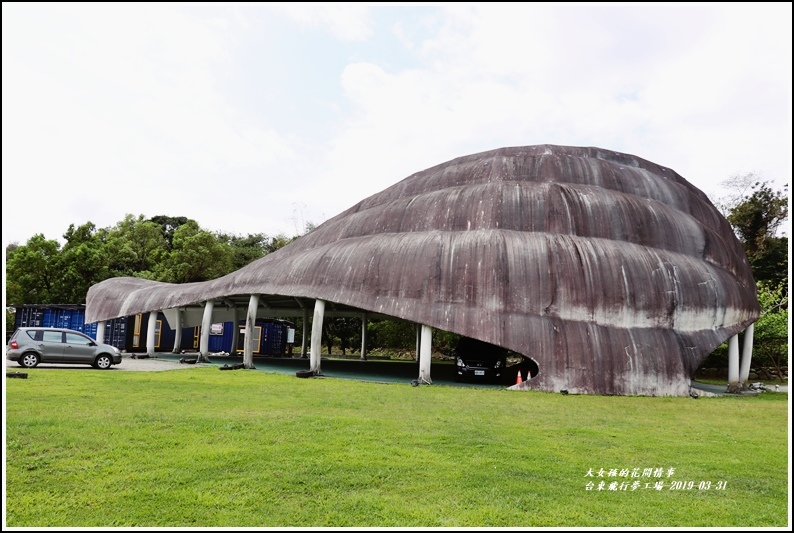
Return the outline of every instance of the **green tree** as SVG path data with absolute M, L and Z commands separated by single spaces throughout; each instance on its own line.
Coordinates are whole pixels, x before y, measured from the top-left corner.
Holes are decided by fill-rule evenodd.
M 59 298 L 64 302 L 84 304 L 88 290 L 92 285 L 111 277 L 108 258 L 105 247 L 104 238 L 106 230 L 97 231 L 93 223 L 89 222 L 77 228 L 72 224 L 63 236 L 66 242 L 61 252 L 59 288 L 57 292 Z
M 72 303 L 61 300 L 60 291 L 61 251 L 58 241 L 46 239 L 43 234 L 36 234 L 24 245 L 18 246 L 6 259 L 6 303 L 11 304 L 29 304 Z
M 767 282 L 758 282 L 758 289 L 759 301 L 761 305 L 761 315 L 755 325 L 753 343 L 753 365 L 757 370 L 759 374 L 766 374 L 767 380 L 771 377 L 767 368 L 771 369 L 771 374 L 782 379 L 787 375 L 788 361 L 788 301 L 787 290 L 784 283 L 774 285 Z
M 186 283 L 210 280 L 226 274 L 230 271 L 233 261 L 233 251 L 229 245 L 223 242 L 214 234 L 201 229 L 195 221 L 189 220 L 174 231 L 173 240 L 173 249 L 169 252 L 162 255 L 163 260 L 155 266 L 154 279 L 161 281 L 173 283 Z
M 233 252 L 233 258 L 231 271 L 237 270 L 256 260 L 285 246 L 299 237 L 292 237 L 287 237 L 284 233 L 273 236 L 269 236 L 263 233 L 251 234 L 244 236 L 237 235 L 221 232 L 215 233 L 220 241 L 230 246 Z
M 292 237 L 288 237 L 283 233 L 278 235 L 269 237 L 266 241 L 265 249 L 266 253 L 271 253 L 285 246 L 298 238 L 299 236 Z
M 411 350 L 415 349 L 416 341 L 416 323 L 394 320 L 373 320 L 368 323 L 368 344 L 373 348 L 380 348 L 402 350 Z
M 788 218 L 788 206 L 787 185 L 778 191 L 773 190 L 768 182 L 756 181 L 748 187 L 744 196 L 740 196 L 736 204 L 728 208 L 727 218 L 744 247 L 756 281 L 769 281 L 779 283 L 788 278 L 788 237 L 778 235 L 779 226 Z
M 788 237 L 782 236 L 780 237 L 772 237 L 765 240 L 763 248 L 758 250 L 753 254 L 748 256 L 752 272 L 756 281 L 768 282 L 774 285 L 785 284 L 788 279 L 788 261 L 789 257 L 788 248 Z
M 6 327 L 6 344 L 14 331 L 16 312 L 15 308 L 11 307 L 6 307 L 6 317 L 5 321 Z
M 160 225 L 144 218 L 141 214 L 137 218 L 128 213 L 124 219 L 108 231 L 105 239 L 106 251 L 109 258 L 109 267 L 112 277 L 125 276 L 132 276 L 154 279 L 153 269 L 163 259 L 168 247 Z
M 437 330 L 433 336 L 433 345 L 434 349 L 449 357 L 453 356 L 458 343 L 461 336 L 457 334 L 440 330 Z
M 751 186 L 752 193 L 730 209 L 727 218 L 747 250 L 751 255 L 764 248 L 767 240 L 776 236 L 777 231 L 782 222 L 788 218 L 788 208 L 787 185 L 785 185 L 782 191 L 774 191 L 767 182 L 758 181 Z
M 323 339 L 328 348 L 330 355 L 333 344 L 338 343 L 343 355 L 346 354 L 346 350 L 351 348 L 357 343 L 360 347 L 361 319 L 353 317 L 334 317 L 326 320 L 323 325 Z
M 775 191 L 769 182 L 761 180 L 755 173 L 734 175 L 722 183 L 730 190 L 728 195 L 719 199 L 715 203 L 731 224 L 747 255 L 756 282 L 758 297 L 762 308 L 761 315 L 754 327 L 753 361 L 758 368 L 768 367 L 779 368 L 782 360 L 787 366 L 788 332 L 781 336 L 781 325 L 787 324 L 788 266 L 788 236 L 778 234 L 780 227 L 788 216 L 788 187 Z M 725 367 L 728 363 L 727 341 L 713 351 L 700 367 Z
M 148 220 L 159 225 L 166 242 L 167 249 L 171 250 L 173 243 L 174 231 L 182 225 L 188 222 L 188 218 L 183 216 L 177 217 L 172 217 L 164 215 L 158 215 Z
M 262 257 L 268 253 L 268 237 L 264 234 L 260 233 L 243 236 L 220 232 L 215 234 L 219 241 L 230 247 L 232 254 L 232 258 L 231 271 L 234 271 Z

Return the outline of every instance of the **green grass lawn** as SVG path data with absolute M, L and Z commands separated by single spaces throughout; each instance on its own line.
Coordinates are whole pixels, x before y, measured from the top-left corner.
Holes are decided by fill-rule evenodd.
M 592 527 L 784 527 L 788 525 L 788 394 L 767 392 L 753 397 L 679 398 L 580 396 L 490 389 L 378 384 L 330 378 L 300 379 L 288 375 L 244 370 L 221 372 L 212 367 L 159 372 L 96 371 L 87 369 L 31 369 L 28 379 L 6 379 L 6 527 L 541 527 L 545 526 Z

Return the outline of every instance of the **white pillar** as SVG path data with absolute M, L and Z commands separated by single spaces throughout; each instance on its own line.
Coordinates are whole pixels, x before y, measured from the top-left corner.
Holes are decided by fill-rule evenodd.
M 239 323 L 238 308 L 235 306 L 234 313 L 232 332 L 232 338 L 231 345 L 229 353 L 232 355 L 235 355 L 239 341 Z
M 432 328 L 423 324 L 421 327 L 421 338 L 419 362 L 419 383 L 431 384 L 432 382 L 430 376 L 432 344 Z
M 367 330 L 367 317 L 366 313 L 362 313 L 362 317 L 361 318 L 362 322 L 361 337 L 361 343 L 360 360 L 367 360 L 366 355 Z
M 149 357 L 153 357 L 156 355 L 155 342 L 156 328 L 156 324 L 158 316 L 158 311 L 150 311 L 147 326 L 146 352 Z
M 314 315 L 312 323 L 311 345 L 310 358 L 310 369 L 316 375 L 322 375 L 321 368 L 321 352 L 322 330 L 325 302 L 324 300 L 317 299 L 315 302 Z
M 105 321 L 101 321 L 97 323 L 96 342 L 99 344 L 103 344 L 104 342 L 105 331 L 106 323 Z
M 732 393 L 739 392 L 741 388 L 739 381 L 739 358 L 738 335 L 735 335 L 729 339 L 729 346 L 728 351 L 729 355 L 728 386 L 726 392 Z
M 249 369 L 254 368 L 253 363 L 254 331 L 256 317 L 259 301 L 259 294 L 250 294 L 248 309 L 246 317 L 246 322 L 244 340 L 244 345 L 243 360 L 244 368 Z
M 177 309 L 176 311 L 175 318 L 174 330 L 175 336 L 174 345 L 172 349 L 172 353 L 181 353 L 181 348 L 183 328 L 183 315 L 181 309 Z
M 421 337 L 422 327 L 420 324 L 416 324 L 416 337 L 415 356 L 415 360 L 418 361 L 420 360 L 420 355 Z
M 750 324 L 745 331 L 739 377 L 739 381 L 745 390 L 748 386 L 750 369 L 751 365 L 751 361 L 753 342 L 754 324 Z
M 302 334 L 301 357 L 304 358 L 307 356 L 308 330 L 308 326 L 309 316 L 308 309 L 304 307 L 303 309 L 302 324 Z
M 212 317 L 214 305 L 214 301 L 208 299 L 205 303 L 200 334 L 199 352 L 198 361 L 209 362 L 209 337 L 212 321 Z

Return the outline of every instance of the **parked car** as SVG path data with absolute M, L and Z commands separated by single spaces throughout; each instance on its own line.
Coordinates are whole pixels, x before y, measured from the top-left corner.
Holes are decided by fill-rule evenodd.
M 26 368 L 33 368 L 42 363 L 77 364 L 88 364 L 100 369 L 108 369 L 112 366 L 121 363 L 122 358 L 118 349 L 110 345 L 97 343 L 94 339 L 80 332 L 63 328 L 35 327 L 21 327 L 14 332 L 7 344 L 6 359 L 13 361 Z
M 500 383 L 504 381 L 502 377 L 506 366 L 505 357 L 458 356 L 456 359 L 457 369 L 457 381 L 480 381 L 492 383 Z
M 504 374 L 506 367 L 507 351 L 503 348 L 468 337 L 461 337 L 455 350 L 456 364 L 456 381 L 478 381 L 492 383 L 500 383 L 504 381 Z

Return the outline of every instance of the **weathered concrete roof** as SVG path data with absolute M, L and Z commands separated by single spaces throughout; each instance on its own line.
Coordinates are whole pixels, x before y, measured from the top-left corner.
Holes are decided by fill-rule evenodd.
M 729 225 L 704 194 L 672 170 L 631 155 L 601 149 L 544 145 L 506 148 L 461 157 L 417 173 L 351 207 L 285 247 L 226 276 L 208 282 L 174 285 L 129 278 L 111 279 L 89 288 L 85 321 L 91 322 L 166 308 L 197 304 L 209 299 L 247 304 L 248 294 L 262 294 L 263 304 L 275 310 L 309 304 L 316 297 L 330 302 L 331 310 L 357 309 L 416 322 L 502 346 L 535 359 L 541 372 L 524 386 L 549 391 L 567 389 L 572 393 L 686 395 L 691 374 L 714 348 L 755 321 L 759 315 L 755 286 L 745 253 Z

